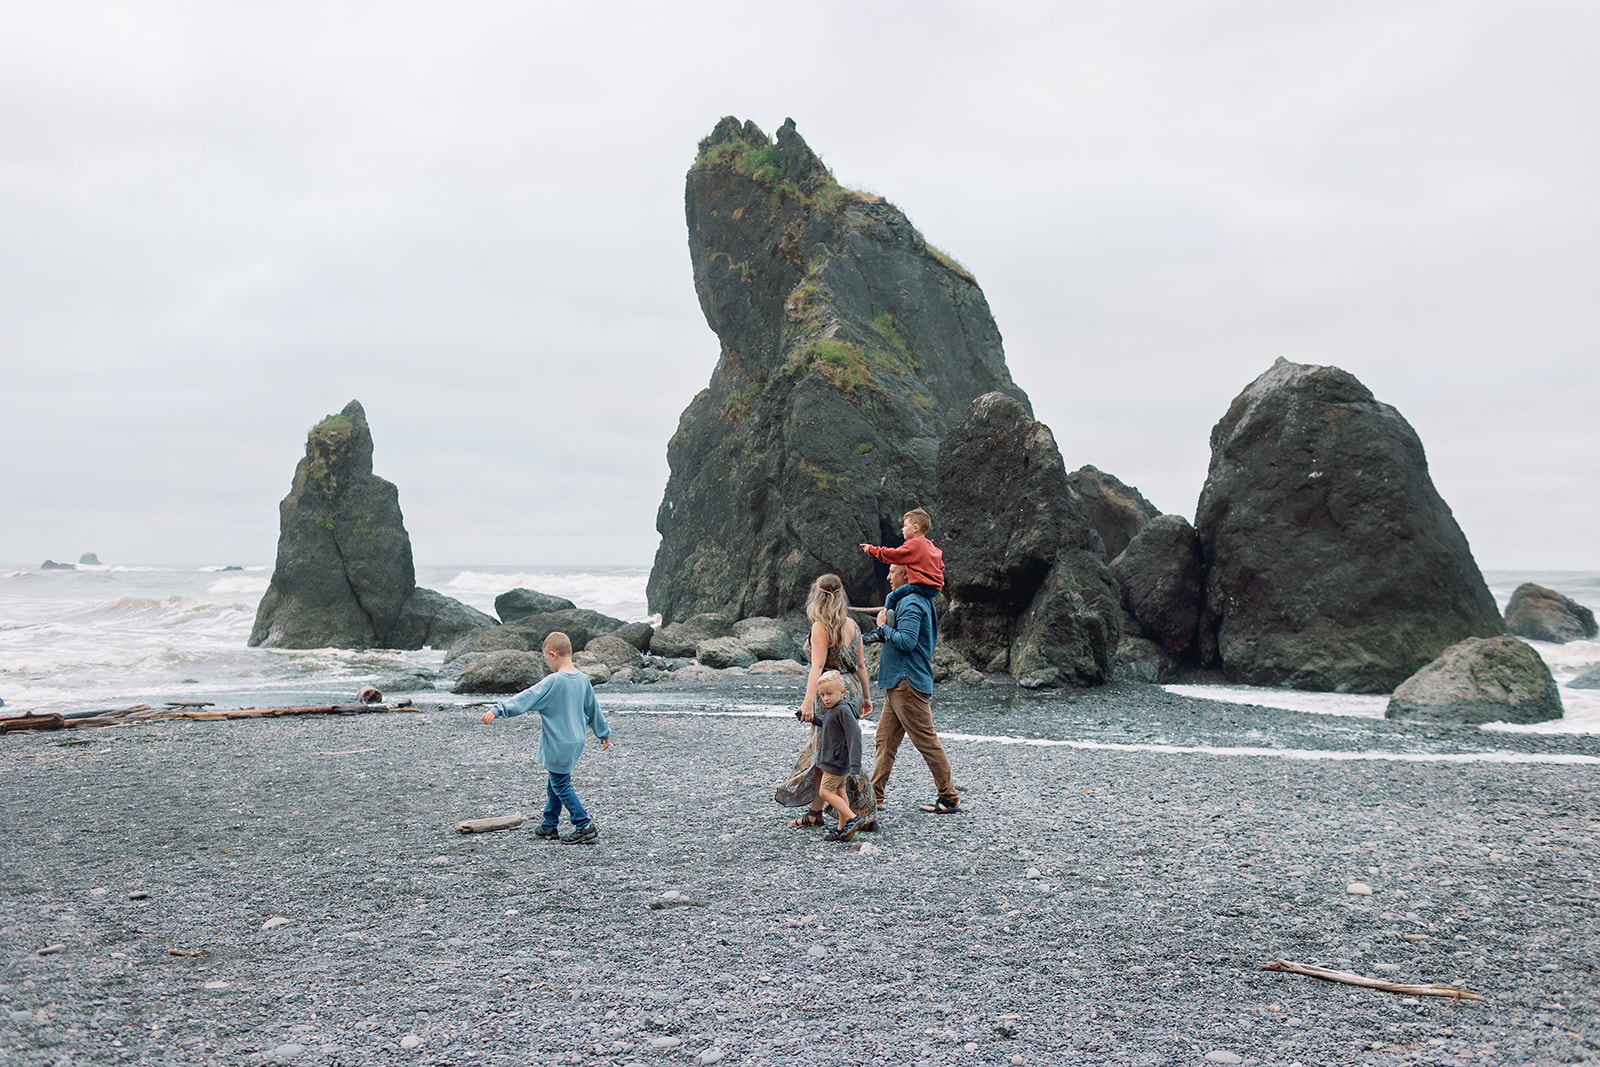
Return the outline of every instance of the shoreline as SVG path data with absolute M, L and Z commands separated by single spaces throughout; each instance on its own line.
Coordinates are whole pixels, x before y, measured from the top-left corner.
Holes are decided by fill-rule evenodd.
M 1559 1062 L 1600 1054 L 1592 954 L 1600 923 L 1592 873 L 1600 860 L 1600 767 L 1435 760 L 1453 754 L 1600 755 L 1600 739 L 1410 729 L 1408 741 L 1387 721 L 1338 719 L 1190 700 L 1142 685 L 996 703 L 997 690 L 941 688 L 934 707 L 968 811 L 948 817 L 914 812 L 932 786 L 916 752 L 903 745 L 878 833 L 858 852 L 788 828 L 770 792 L 800 741 L 799 729 L 742 705 L 789 703 L 789 688 L 701 686 L 638 695 L 672 698 L 679 711 L 650 714 L 598 693 L 616 732 L 612 751 L 587 750 L 573 780 L 602 831 L 596 846 L 562 846 L 533 839 L 544 779 L 533 759 L 537 725 L 480 725 L 459 708 L 345 719 L 158 723 L 136 729 L 9 736 L 0 745 L 0 781 L 10 825 L 0 845 L 7 913 L 0 934 L 0 1046 L 9 1063 L 346 1063 L 391 1062 L 412 1033 L 422 1063 L 670 1063 L 721 1051 L 723 1063 L 1198 1063 L 1210 1051 L 1261 1063 Z M 1256 970 L 1278 956 L 1403 982 L 1445 981 L 1491 997 L 1488 1005 L 1411 998 Z M 1117 747 L 1251 734 L 1263 750 L 1405 748 L 1420 761 L 1285 758 Z M 516 831 L 461 837 L 455 822 L 519 810 L 530 820 Z M 966 740 L 1007 726 L 1019 744 Z

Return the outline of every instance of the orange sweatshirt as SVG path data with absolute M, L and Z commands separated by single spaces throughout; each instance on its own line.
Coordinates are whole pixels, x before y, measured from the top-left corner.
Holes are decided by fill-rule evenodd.
M 869 546 L 866 550 L 871 557 L 886 563 L 904 565 L 907 569 L 909 582 L 925 584 L 941 590 L 944 584 L 944 572 L 941 550 L 925 537 L 919 536 L 908 540 L 898 547 Z

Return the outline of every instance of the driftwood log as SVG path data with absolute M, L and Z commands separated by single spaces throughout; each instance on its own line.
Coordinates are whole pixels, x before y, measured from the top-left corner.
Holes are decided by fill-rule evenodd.
M 521 825 L 525 819 L 520 812 L 505 816 L 461 821 L 456 824 L 456 830 L 462 834 L 483 833 L 511 829 Z
M 65 721 L 60 714 L 50 713 L 39 715 L 28 715 L 0 718 L 0 734 L 55 730 L 63 729 Z
M 1259 965 L 1261 970 L 1298 974 L 1330 981 L 1408 995 L 1443 997 L 1459 1000 L 1487 1002 L 1487 997 L 1461 988 L 1439 983 L 1420 985 L 1397 983 L 1364 977 L 1350 972 L 1338 971 L 1307 964 L 1280 959 Z
M 175 702 L 172 706 L 156 709 L 143 705 L 121 710 L 67 717 L 57 713 L 0 718 L 0 734 L 32 731 L 111 727 L 151 721 L 183 719 L 209 721 L 215 720 L 280 717 L 294 715 L 347 715 L 392 712 L 420 712 L 414 704 L 354 704 L 260 709 L 204 710 L 215 706 L 208 702 Z

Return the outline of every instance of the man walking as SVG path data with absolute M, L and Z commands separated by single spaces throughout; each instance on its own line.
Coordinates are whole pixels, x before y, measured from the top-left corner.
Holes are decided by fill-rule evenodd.
M 914 590 L 899 600 L 892 625 L 885 611 L 879 611 L 876 636 L 884 642 L 877 681 L 887 693 L 875 737 L 876 751 L 871 779 L 880 810 L 899 744 L 907 735 L 926 763 L 938 792 L 934 800 L 919 807 L 923 812 L 943 814 L 958 811 L 959 800 L 946 754 L 933 728 L 930 703 L 933 686 L 931 658 L 937 643 L 937 620 L 931 600 Z M 889 569 L 889 584 L 894 590 L 908 582 L 906 567 L 896 564 Z

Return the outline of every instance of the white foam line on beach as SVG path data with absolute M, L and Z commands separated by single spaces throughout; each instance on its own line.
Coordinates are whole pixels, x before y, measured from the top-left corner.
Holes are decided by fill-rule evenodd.
M 1281 749 L 1253 747 L 1183 746 L 1153 743 L 1121 743 L 1075 740 L 1033 739 L 1001 735 L 981 735 L 941 733 L 940 739 L 1047 747 L 1068 747 L 1073 749 L 1234 756 L 1259 756 L 1301 760 L 1532 764 L 1600 765 L 1600 757 L 1572 754 L 1544 754 L 1505 752 L 1465 753 L 1401 753 L 1370 750 L 1354 751 Z

